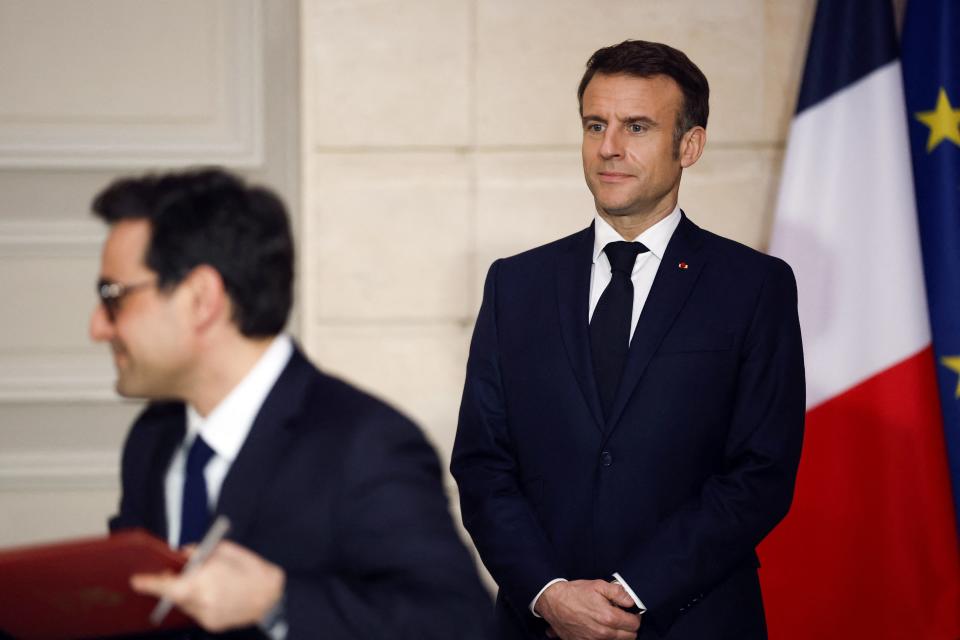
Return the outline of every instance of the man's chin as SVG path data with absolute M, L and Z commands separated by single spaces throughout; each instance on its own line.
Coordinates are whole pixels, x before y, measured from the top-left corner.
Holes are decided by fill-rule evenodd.
M 598 211 L 602 214 L 611 217 L 621 217 L 633 215 L 637 214 L 637 208 L 633 202 L 603 201 L 595 200 L 595 204 Z
M 138 397 L 132 393 L 128 387 L 128 386 L 118 379 L 115 383 L 114 387 L 117 394 L 122 397 L 127 398 L 133 398 Z
M 593 193 L 595 206 L 600 213 L 604 213 L 608 215 L 617 217 L 629 215 L 637 208 L 637 202 L 633 199 L 629 198 L 628 194 L 611 192 L 613 190 L 598 190 Z
M 119 376 L 116 381 L 114 387 L 117 394 L 124 398 L 139 399 L 149 398 L 150 394 L 138 384 L 127 377 Z
M 114 386 L 116 393 L 120 396 L 127 399 L 153 401 L 170 401 L 179 400 L 182 398 L 178 394 L 160 389 L 153 385 L 137 384 L 135 382 L 118 378 Z

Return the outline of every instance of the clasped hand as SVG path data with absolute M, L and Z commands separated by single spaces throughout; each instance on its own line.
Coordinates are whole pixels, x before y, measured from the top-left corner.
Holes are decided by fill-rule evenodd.
M 641 616 L 624 610 L 636 605 L 621 585 L 600 580 L 579 580 L 567 582 L 557 582 L 546 589 L 537 601 L 536 610 L 549 624 L 547 632 L 548 637 L 564 640 L 634 640 L 641 625 Z

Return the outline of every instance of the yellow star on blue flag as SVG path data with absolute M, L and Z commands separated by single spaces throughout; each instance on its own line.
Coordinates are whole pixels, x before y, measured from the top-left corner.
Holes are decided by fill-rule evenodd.
M 942 365 L 958 374 L 958 382 L 955 397 L 960 399 L 960 356 L 942 356 L 940 359 Z
M 960 109 L 953 109 L 945 88 L 940 87 L 935 110 L 919 112 L 915 114 L 918 120 L 928 126 L 930 130 L 926 148 L 928 153 L 932 151 L 944 140 L 949 140 L 960 147 Z

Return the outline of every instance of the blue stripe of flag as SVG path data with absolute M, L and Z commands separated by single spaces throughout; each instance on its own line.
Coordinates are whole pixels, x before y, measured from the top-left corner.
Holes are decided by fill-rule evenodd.
M 817 7 L 796 112 L 799 113 L 822 101 L 897 58 L 897 47 L 891 0 L 820 0 Z
M 960 387 L 960 360 L 953 361 L 948 358 L 960 357 L 960 133 L 955 129 L 953 137 L 941 138 L 930 148 L 932 130 L 918 115 L 938 110 L 950 122 L 952 117 L 940 97 L 945 95 L 955 116 L 960 116 L 960 3 L 955 0 L 909 0 L 904 24 L 902 60 L 907 111 L 925 276 L 938 380 L 957 522 L 960 531 Z

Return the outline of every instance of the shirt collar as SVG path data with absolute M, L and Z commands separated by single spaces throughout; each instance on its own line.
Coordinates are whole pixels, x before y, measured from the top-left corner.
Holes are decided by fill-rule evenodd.
M 662 260 L 667 246 L 673 234 L 681 220 L 681 211 L 678 204 L 671 213 L 636 237 L 632 241 L 642 243 L 658 260 Z M 593 262 L 596 263 L 602 253 L 605 246 L 610 242 L 623 241 L 623 237 L 606 221 L 599 214 L 595 214 L 594 227 L 594 237 Z
M 264 401 L 290 359 L 293 351 L 293 344 L 289 336 L 282 334 L 276 337 L 254 366 L 205 419 L 191 406 L 187 406 L 187 433 L 184 443 L 188 448 L 199 432 L 205 441 L 220 457 L 232 462 L 243 444 Z

